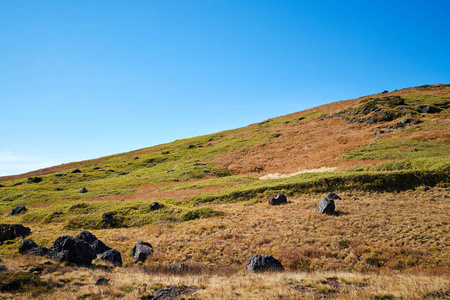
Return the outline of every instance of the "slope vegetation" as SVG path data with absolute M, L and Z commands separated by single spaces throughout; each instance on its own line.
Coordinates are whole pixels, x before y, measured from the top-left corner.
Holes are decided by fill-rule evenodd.
M 137 269 L 129 259 L 124 259 L 125 269 L 117 273 L 117 284 L 109 292 L 133 298 L 139 292 L 134 279 L 126 283 L 123 274 L 166 274 L 168 265 L 182 262 L 192 266 L 198 276 L 223 276 L 221 281 L 248 280 L 253 282 L 239 287 L 241 295 L 248 289 L 265 290 L 239 272 L 250 255 L 262 253 L 277 257 L 291 274 L 292 279 L 273 277 L 280 285 L 279 294 L 269 296 L 308 297 L 337 296 L 346 286 L 349 298 L 360 299 L 370 295 L 423 298 L 449 293 L 443 286 L 449 283 L 450 257 L 448 235 L 449 230 L 450 120 L 450 85 L 439 84 L 411 88 L 332 103 L 304 111 L 271 119 L 242 128 L 187 139 L 121 154 L 48 168 L 21 175 L 0 178 L 0 223 L 23 224 L 33 229 L 31 237 L 39 246 L 50 247 L 57 237 L 63 234 L 75 235 L 87 228 L 108 245 L 118 250 L 125 256 L 138 239 L 150 242 L 155 248 L 155 254 Z M 386 270 L 422 276 L 430 288 L 404 291 L 397 289 L 365 292 L 365 286 L 376 289 L 368 279 L 354 287 L 349 283 L 353 271 L 356 277 Z M 71 293 L 75 298 L 83 296 L 70 289 L 81 272 L 91 280 L 100 272 L 66 268 L 41 277 L 50 282 L 65 280 L 70 283 L 51 293 Z M 0 245 L 0 255 L 10 269 L 20 271 L 36 262 L 17 253 L 21 241 L 16 239 Z M 328 191 L 336 191 L 343 199 L 336 202 L 337 212 L 331 216 L 318 214 L 314 210 L 321 197 Z M 200 298 L 218 292 L 214 282 L 199 283 L 199 277 L 189 279 Z M 282 192 L 288 196 L 288 205 L 270 206 L 266 199 Z M 335 272 L 317 281 L 303 278 L 300 272 Z M 25 213 L 9 217 L 5 214 L 19 204 L 28 207 Z M 401 278 L 410 288 L 413 284 L 407 276 Z M 227 290 L 222 298 L 238 297 Z M 114 216 L 114 222 L 105 221 L 104 215 Z M 150 205 L 159 202 L 158 210 Z M 82 289 L 86 295 L 90 293 L 87 287 Z M 434 276 L 442 277 L 439 283 Z

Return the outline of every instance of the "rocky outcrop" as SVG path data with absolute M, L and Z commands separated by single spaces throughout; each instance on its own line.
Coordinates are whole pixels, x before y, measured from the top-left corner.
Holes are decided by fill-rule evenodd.
M 29 239 L 24 239 L 19 247 L 19 253 L 23 255 L 24 254 L 28 253 L 31 249 L 38 247 L 38 245 L 33 241 Z

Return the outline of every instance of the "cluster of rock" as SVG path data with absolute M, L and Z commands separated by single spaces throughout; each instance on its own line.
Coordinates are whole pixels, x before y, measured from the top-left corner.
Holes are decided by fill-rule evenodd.
M 439 108 L 427 105 L 419 106 L 415 108 L 412 104 L 408 105 L 405 103 L 405 99 L 398 96 L 388 96 L 380 98 L 363 100 L 360 107 L 343 111 L 333 114 L 323 114 L 318 117 L 318 120 L 322 121 L 326 119 L 339 118 L 348 122 L 348 124 L 376 124 L 389 122 L 402 117 L 404 118 L 399 122 L 386 128 L 386 130 L 375 130 L 374 134 L 386 133 L 391 132 L 390 130 L 395 129 L 399 130 L 405 128 L 406 125 L 413 125 L 418 124 L 421 120 L 407 117 L 425 113 L 436 113 L 441 111 Z
M 106 262 L 112 263 L 115 266 L 122 267 L 122 257 L 120 252 L 107 246 L 93 234 L 88 231 L 83 231 L 75 237 L 65 235 L 58 237 L 50 248 L 40 247 L 33 241 L 29 239 L 24 239 L 22 243 L 19 247 L 19 253 L 24 255 L 47 256 L 56 261 L 70 263 L 82 266 L 88 266 L 92 264 L 92 260 L 99 258 Z M 130 253 L 133 263 L 143 262 L 154 252 L 152 247 L 148 242 L 138 241 L 136 245 L 131 249 Z

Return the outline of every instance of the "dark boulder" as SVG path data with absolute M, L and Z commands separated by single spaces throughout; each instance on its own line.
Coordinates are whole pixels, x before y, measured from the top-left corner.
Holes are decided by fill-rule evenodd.
M 76 238 L 67 235 L 63 235 L 65 236 L 58 237 L 54 243 L 49 250 L 49 254 L 52 259 L 56 261 L 73 263 L 77 265 L 91 265 L 92 260 L 96 258 L 96 255 L 92 247 L 86 242 L 80 239 Z
M 189 145 L 188 148 L 189 149 L 195 148 L 195 146 L 193 145 Z
M 19 214 L 23 212 L 26 212 L 27 210 L 25 206 L 18 206 L 16 207 L 9 212 L 7 216 L 11 216 Z
M 94 285 L 96 286 L 103 285 L 108 285 L 110 280 L 111 279 L 103 278 L 105 277 L 101 277 L 97 279 Z
M 153 249 L 151 245 L 151 244 L 142 241 L 138 241 L 135 246 L 131 249 L 129 256 L 133 257 L 132 258 L 133 263 L 135 263 L 139 261 L 144 262 L 151 253 L 152 255 Z
M 21 237 L 23 238 L 31 234 L 31 229 L 22 225 L 18 224 L 14 225 L 12 225 L 13 227 L 14 236 L 17 237 Z
M 32 249 L 38 247 L 38 245 L 33 241 L 29 239 L 24 239 L 19 247 L 19 253 L 23 255 L 30 251 Z
M 37 248 L 32 248 L 27 254 L 27 255 L 32 256 L 42 256 L 42 257 L 47 255 L 49 251 L 49 249 L 45 247 L 35 247 Z
M 425 185 L 422 186 L 424 191 L 426 191 L 430 190 L 430 187 Z
M 279 194 L 274 198 L 270 198 L 268 201 L 269 204 L 274 205 L 284 204 L 287 203 L 287 199 L 285 195 L 283 194 Z
M 284 268 L 281 263 L 270 255 L 264 255 L 258 254 L 260 255 L 255 255 L 249 258 L 249 259 L 246 265 L 246 269 L 250 272 L 255 272 L 276 271 L 284 271 Z
M 87 193 L 88 191 L 84 186 L 80 191 L 79 193 Z
M 114 249 L 110 249 L 98 255 L 98 259 L 99 258 L 105 261 L 110 262 L 115 266 L 122 267 L 122 259 L 121 254 L 118 250 Z
M 341 200 L 341 199 L 337 194 L 333 192 L 329 192 L 327 195 L 328 200 L 329 199 L 333 199 L 333 200 L 337 199 Z
M 318 206 L 317 205 L 316 211 L 320 213 L 331 214 L 335 212 L 335 204 L 333 199 L 330 199 L 325 197 L 321 199 Z
M 93 234 L 90 232 L 85 230 L 80 233 L 80 234 L 75 237 L 89 244 L 94 251 L 96 255 L 103 253 L 106 251 L 110 250 L 111 248 L 107 246 Z
M 18 237 L 23 237 L 21 238 L 28 236 L 31 232 L 30 228 L 24 226 L 19 224 L 12 225 L 10 224 L 0 224 L 0 243 L 2 243 L 7 240 L 12 240 Z
M 102 215 L 102 218 L 104 222 L 109 223 L 113 221 L 115 214 L 113 213 L 106 213 Z
M 420 113 L 435 113 L 440 112 L 440 109 L 430 106 L 418 106 L 417 111 Z
M 162 206 L 161 204 L 157 202 L 153 202 L 150 207 L 150 210 L 157 210 L 161 208 Z

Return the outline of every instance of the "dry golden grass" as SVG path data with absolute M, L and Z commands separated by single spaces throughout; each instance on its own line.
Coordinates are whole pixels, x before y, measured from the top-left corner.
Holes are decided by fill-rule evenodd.
M 143 292 L 143 283 L 147 284 L 147 294 L 166 286 L 196 287 L 193 299 L 319 299 L 325 297 L 347 299 L 373 299 L 385 297 L 415 299 L 431 298 L 449 293 L 450 279 L 450 251 L 448 235 L 450 227 L 448 214 L 450 193 L 448 189 L 436 187 L 426 192 L 421 190 L 393 193 L 344 192 L 340 194 L 343 199 L 336 202 L 338 215 L 330 216 L 317 214 L 314 209 L 322 195 L 305 195 L 299 198 L 289 199 L 290 203 L 280 206 L 269 206 L 265 200 L 234 204 L 210 204 L 212 208 L 225 212 L 224 216 L 179 223 L 164 223 L 134 228 L 92 230 L 94 234 L 108 245 L 121 251 L 124 261 L 124 267 L 104 270 L 100 261 L 94 262 L 97 267 L 88 268 L 53 265 L 42 273 L 41 279 L 58 284 L 52 293 L 43 295 L 17 294 L 15 298 L 68 299 L 106 299 L 116 297 L 133 300 Z M 284 273 L 248 274 L 242 270 L 249 256 L 262 253 L 272 255 L 281 261 L 288 271 Z M 4 265 L 11 271 L 25 271 L 47 261 L 47 259 L 21 256 L 16 252 L 20 241 L 1 247 Z M 67 231 L 55 225 L 28 224 L 34 232 L 30 237 L 40 245 L 49 247 L 57 237 L 63 234 L 76 235 L 79 231 Z M 127 254 L 137 240 L 149 241 L 156 251 L 144 264 L 133 265 Z M 167 273 L 167 266 L 182 262 L 194 267 L 194 273 L 176 276 Z M 111 279 L 109 286 L 93 286 L 99 276 Z

